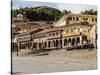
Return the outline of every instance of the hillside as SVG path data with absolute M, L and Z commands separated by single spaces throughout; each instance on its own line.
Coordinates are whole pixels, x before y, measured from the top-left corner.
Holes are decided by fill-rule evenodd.
M 17 17 L 15 16 L 19 13 L 22 13 L 25 17 L 26 15 L 26 19 L 27 18 L 31 21 L 56 21 L 60 18 L 65 14 L 72 13 L 70 10 L 66 10 L 60 11 L 59 9 L 53 8 L 46 6 L 39 6 L 35 7 L 31 7 L 29 8 L 30 7 L 22 8 L 10 11 L 12 12 L 12 17 Z M 84 14 L 89 15 L 87 14 L 92 15 L 97 15 L 97 10 L 89 9 L 90 10 L 86 10 L 79 12 L 82 14 Z
M 17 14 L 20 13 L 24 14 L 30 21 L 45 21 L 43 20 L 48 21 L 55 21 L 59 19 L 60 17 L 64 15 L 64 13 L 57 9 L 45 6 L 37 6 L 39 7 L 35 7 L 27 8 L 29 7 L 17 9 L 16 10 L 12 10 L 12 17 L 16 17 Z

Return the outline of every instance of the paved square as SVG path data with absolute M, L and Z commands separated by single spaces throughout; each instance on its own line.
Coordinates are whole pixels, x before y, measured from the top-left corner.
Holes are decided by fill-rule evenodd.
M 12 69 L 13 73 L 18 75 L 19 74 L 25 74 L 40 73 L 44 73 L 53 72 L 57 72 L 72 71 L 87 70 L 92 70 L 96 69 L 97 64 L 96 59 L 97 58 L 86 59 L 72 58 L 56 57 L 51 56 L 47 55 L 43 55 L 45 56 L 26 56 L 22 57 L 18 56 L 13 56 L 12 59 Z

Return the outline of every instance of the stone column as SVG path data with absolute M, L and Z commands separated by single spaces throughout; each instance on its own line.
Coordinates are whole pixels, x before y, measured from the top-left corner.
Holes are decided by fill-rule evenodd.
M 80 45 L 82 45 L 82 36 L 80 36 Z
M 51 40 L 51 47 L 53 48 L 54 47 L 53 44 L 53 40 Z
M 37 49 L 39 49 L 39 41 L 37 44 Z
M 68 38 L 68 42 L 70 38 L 71 39 L 71 40 L 68 45 L 69 46 L 71 46 L 72 38 L 71 38 L 72 37 Z
M 62 48 L 66 48 L 64 46 L 64 38 L 62 38 Z
M 46 41 L 47 47 L 46 47 L 48 50 L 48 40 Z
M 56 48 L 56 40 L 54 38 L 53 42 L 54 44 L 54 48 Z
M 50 48 L 52 48 L 52 40 L 50 40 Z

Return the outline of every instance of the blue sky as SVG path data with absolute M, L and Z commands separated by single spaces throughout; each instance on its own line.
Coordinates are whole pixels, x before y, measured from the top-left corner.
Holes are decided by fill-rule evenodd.
M 12 4 L 12 8 L 15 9 L 19 9 L 21 7 L 22 8 L 27 7 L 31 7 L 42 6 L 46 6 L 56 8 L 62 11 L 65 10 L 70 10 L 74 13 L 78 13 L 83 10 L 84 10 L 88 9 L 86 10 L 91 9 L 97 10 L 97 6 L 93 5 L 84 5 L 74 4 L 60 3 L 53 3 L 43 2 L 29 1 L 13 0 L 11 1 L 13 1 Z

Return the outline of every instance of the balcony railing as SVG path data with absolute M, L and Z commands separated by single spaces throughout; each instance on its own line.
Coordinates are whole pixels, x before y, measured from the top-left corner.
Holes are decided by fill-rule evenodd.
M 72 32 L 68 33 L 64 33 L 63 36 L 71 36 L 80 35 L 80 32 Z

